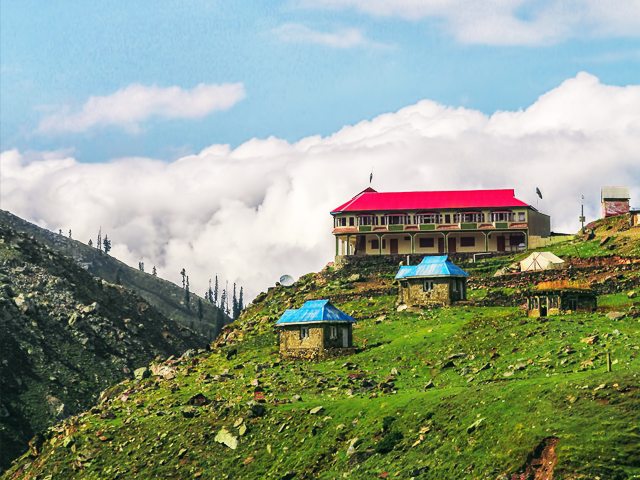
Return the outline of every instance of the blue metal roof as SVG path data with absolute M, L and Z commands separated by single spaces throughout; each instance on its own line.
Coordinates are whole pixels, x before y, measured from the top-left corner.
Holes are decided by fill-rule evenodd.
M 464 276 L 469 276 L 468 274 L 448 260 L 448 256 L 429 256 L 424 258 L 420 264 L 413 266 L 402 266 L 397 274 L 395 278 L 398 279 L 422 277 L 434 277 L 451 276 L 455 277 Z
M 299 309 L 287 309 L 275 325 L 310 323 L 343 322 L 356 322 L 356 320 L 338 309 L 331 304 L 329 300 L 315 300 L 308 301 Z

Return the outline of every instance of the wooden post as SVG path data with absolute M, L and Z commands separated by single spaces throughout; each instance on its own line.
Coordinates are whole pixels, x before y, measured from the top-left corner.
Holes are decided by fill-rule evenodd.
M 611 361 L 610 352 L 607 352 L 607 372 L 611 372 Z

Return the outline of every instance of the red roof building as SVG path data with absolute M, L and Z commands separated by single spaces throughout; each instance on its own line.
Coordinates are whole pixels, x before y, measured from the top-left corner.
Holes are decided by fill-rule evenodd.
M 334 234 L 336 238 L 336 255 L 406 254 L 413 253 L 436 254 L 441 253 L 469 252 L 508 251 L 532 247 L 544 242 L 550 233 L 550 217 L 540 213 L 535 208 L 516 198 L 514 189 L 416 192 L 378 192 L 369 187 L 330 213 L 334 218 Z

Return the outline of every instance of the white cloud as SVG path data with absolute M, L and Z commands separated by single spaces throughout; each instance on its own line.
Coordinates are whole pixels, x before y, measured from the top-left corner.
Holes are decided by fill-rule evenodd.
M 382 47 L 383 45 L 372 42 L 364 37 L 359 29 L 343 29 L 333 33 L 324 33 L 312 30 L 303 25 L 288 23 L 272 30 L 272 33 L 279 37 L 283 41 L 295 42 L 314 43 L 331 47 L 345 49 L 366 46 L 373 46 Z
M 80 111 L 74 112 L 68 105 L 60 111 L 44 118 L 39 124 L 38 132 L 43 133 L 74 132 L 84 132 L 95 126 L 117 125 L 133 132 L 139 131 L 139 123 L 154 116 L 170 119 L 191 119 L 204 117 L 214 111 L 228 109 L 246 96 L 242 83 L 213 85 L 200 84 L 189 91 L 176 86 L 163 88 L 154 85 L 149 87 L 139 84 L 133 84 L 110 95 L 90 97 Z
M 612 0 L 605 2 L 600 0 L 396 0 L 391 2 L 386 0 L 302 0 L 302 5 L 335 9 L 350 8 L 380 17 L 394 16 L 410 20 L 432 17 L 443 19 L 448 29 L 463 43 L 503 45 L 528 45 L 552 43 L 568 37 L 606 36 L 623 37 L 628 36 L 635 37 L 640 36 L 640 3 L 635 0 Z
M 582 73 L 545 94 L 524 111 L 497 112 L 489 117 L 471 109 L 447 107 L 428 100 L 340 130 L 329 137 L 311 136 L 292 144 L 273 137 L 263 140 L 253 139 L 233 150 L 227 145 L 215 145 L 171 163 L 141 158 L 121 159 L 102 164 L 80 164 L 67 153 L 26 153 L 10 150 L 0 156 L 2 208 L 54 231 L 73 229 L 75 239 L 94 239 L 100 224 L 113 241 L 113 254 L 132 266 L 143 260 L 149 270 L 155 264 L 161 275 L 180 283 L 180 269 L 187 268 L 194 291 L 202 294 L 213 275 L 244 285 L 249 298 L 275 282 L 284 272 L 296 276 L 322 268 L 335 255 L 330 211 L 368 186 L 369 171 L 374 166 L 374 187 L 380 191 L 515 188 L 518 199 L 536 204 L 535 187 L 545 192 L 539 210 L 551 214 L 554 231 L 577 232 L 581 195 L 586 195 L 585 213 L 589 219 L 599 218 L 599 194 L 601 185 L 630 185 L 633 205 L 640 206 L 640 86 L 619 87 L 604 85 L 591 75 Z

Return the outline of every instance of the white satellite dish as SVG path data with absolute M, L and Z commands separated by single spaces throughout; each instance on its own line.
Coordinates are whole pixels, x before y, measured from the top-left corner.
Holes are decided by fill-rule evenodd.
M 279 283 L 282 285 L 286 287 L 291 286 L 293 285 L 295 281 L 294 278 L 289 275 L 284 275 L 280 277 Z

